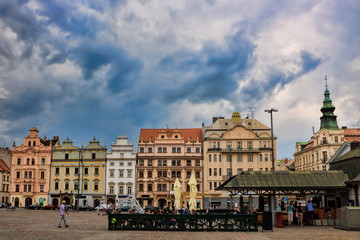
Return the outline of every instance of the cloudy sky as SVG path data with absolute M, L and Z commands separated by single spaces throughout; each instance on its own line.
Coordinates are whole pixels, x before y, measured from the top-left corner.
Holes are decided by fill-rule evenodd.
M 108 147 L 120 135 L 127 135 L 133 143 L 138 142 L 139 128 L 161 128 L 167 125 L 171 128 L 200 128 L 202 123 L 209 125 L 213 116 L 230 117 L 233 111 L 239 111 L 245 118 L 249 113 L 249 107 L 254 105 L 256 118 L 270 127 L 270 115 L 263 109 L 276 108 L 280 111 L 274 114 L 274 132 L 278 139 L 278 158 L 292 157 L 296 141 L 307 141 L 312 134 L 312 128 L 319 130 L 322 102 L 325 85 L 324 76 L 328 75 L 328 85 L 336 110 L 339 126 L 355 127 L 360 124 L 360 24 L 360 2 L 356 0 L 289 1 L 247 0 L 181 0 L 177 1 L 139 0 L 0 0 L 0 145 L 11 147 L 14 140 L 20 145 L 32 126 L 38 126 L 41 136 L 60 136 L 61 140 L 70 137 L 77 146 L 85 145 L 95 136 Z

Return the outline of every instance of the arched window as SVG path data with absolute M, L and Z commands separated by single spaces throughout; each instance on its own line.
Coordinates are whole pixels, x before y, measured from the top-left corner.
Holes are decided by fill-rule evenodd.
M 36 146 L 36 141 L 33 141 L 33 146 Z
M 29 141 L 28 144 L 28 146 L 31 146 L 31 141 Z

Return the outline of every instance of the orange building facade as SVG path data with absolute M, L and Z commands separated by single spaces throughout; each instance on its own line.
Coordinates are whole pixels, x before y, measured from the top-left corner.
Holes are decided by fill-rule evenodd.
M 35 204 L 42 206 L 48 204 L 48 195 L 50 183 L 50 167 L 52 156 L 52 147 L 58 144 L 58 137 L 55 137 L 51 140 L 45 138 L 43 139 L 38 136 L 39 132 L 37 128 L 34 127 L 29 130 L 29 135 L 25 138 L 24 143 L 19 146 L 13 146 L 12 152 L 11 175 L 10 193 L 12 206 L 19 207 L 26 207 L 30 205 Z

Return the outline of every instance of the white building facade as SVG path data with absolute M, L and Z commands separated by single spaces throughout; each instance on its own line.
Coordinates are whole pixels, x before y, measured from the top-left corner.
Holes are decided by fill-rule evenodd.
M 129 142 L 127 136 L 118 136 L 116 143 L 112 143 L 110 151 L 107 153 L 106 176 L 106 191 L 107 201 L 117 203 L 119 198 L 122 198 L 130 195 L 135 196 L 136 187 L 136 174 L 135 170 L 136 160 L 136 152 L 133 151 L 133 146 L 132 142 Z

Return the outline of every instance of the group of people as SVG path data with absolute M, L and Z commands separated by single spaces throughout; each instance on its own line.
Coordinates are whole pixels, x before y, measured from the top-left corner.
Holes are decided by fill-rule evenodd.
M 291 201 L 289 205 L 285 207 L 285 206 L 284 202 L 281 202 L 281 210 L 286 210 L 288 218 L 288 225 L 293 224 L 301 226 L 303 226 L 304 222 L 304 214 L 306 214 L 306 221 L 308 225 L 313 225 L 314 210 L 314 206 L 310 200 L 308 200 L 307 204 L 304 206 L 301 205 L 301 202 L 293 201 Z

